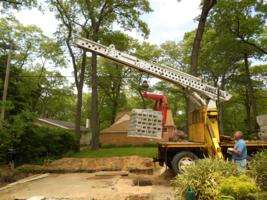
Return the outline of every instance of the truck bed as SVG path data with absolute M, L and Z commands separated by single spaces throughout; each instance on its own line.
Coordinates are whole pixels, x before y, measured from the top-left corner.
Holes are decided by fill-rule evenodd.
M 198 142 L 182 141 L 178 141 L 176 142 L 159 142 L 158 144 L 162 147 L 172 148 L 187 147 L 205 147 L 206 145 L 207 144 Z
M 246 146 L 249 147 L 265 147 L 266 149 L 267 145 L 267 141 L 255 140 L 252 141 L 251 139 L 250 141 L 246 141 Z M 221 148 L 222 147 L 230 147 L 234 146 L 234 142 L 229 141 L 225 142 L 226 141 L 220 143 Z
M 179 141 L 175 142 L 159 142 L 158 144 L 163 147 L 169 147 L 173 148 L 178 147 L 204 147 L 207 145 L 204 143 L 199 142 L 183 141 Z M 248 147 L 262 147 L 267 148 L 267 141 L 255 140 L 249 140 L 251 141 L 246 141 L 247 148 Z M 222 141 L 224 142 L 220 142 L 220 146 L 223 147 L 232 147 L 234 146 L 234 142 L 232 141 Z

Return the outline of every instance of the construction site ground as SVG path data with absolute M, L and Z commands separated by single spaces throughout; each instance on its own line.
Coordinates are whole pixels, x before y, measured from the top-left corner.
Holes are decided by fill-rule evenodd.
M 173 177 L 172 172 L 154 164 L 151 158 L 135 156 L 129 156 L 125 157 L 101 158 L 65 158 L 40 166 L 26 165 L 21 167 L 21 170 L 30 170 L 31 176 L 20 180 L 15 183 L 0 188 L 0 200 L 27 199 L 33 197 L 41 196 L 47 198 L 77 200 L 124 200 L 170 200 L 174 199 L 174 192 L 170 182 Z

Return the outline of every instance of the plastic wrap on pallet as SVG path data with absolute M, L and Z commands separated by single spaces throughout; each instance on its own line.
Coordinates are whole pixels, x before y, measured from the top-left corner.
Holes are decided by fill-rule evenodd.
M 130 116 L 130 121 L 128 131 L 128 136 L 133 137 L 141 137 L 148 138 L 161 139 L 162 135 L 162 114 L 160 111 L 156 111 L 148 109 L 133 109 Z

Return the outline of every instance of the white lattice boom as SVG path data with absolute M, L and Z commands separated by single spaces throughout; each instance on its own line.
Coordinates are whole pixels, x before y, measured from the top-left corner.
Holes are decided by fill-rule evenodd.
M 170 67 L 152 63 L 147 62 L 135 57 L 125 53 L 119 51 L 115 49 L 114 45 L 110 45 L 109 47 L 105 46 L 87 39 L 77 36 L 75 42 L 77 46 L 86 50 L 97 53 L 99 55 L 125 65 L 129 67 L 134 68 L 158 78 L 181 86 L 187 88 L 191 90 L 199 93 L 203 95 L 207 98 L 214 100 L 221 100 L 226 101 L 230 99 L 231 95 L 225 91 L 219 90 L 215 87 L 209 85 L 202 82 L 203 81 L 199 78 Z
M 162 133 L 162 113 L 159 111 L 155 111 L 147 109 L 133 109 L 131 112 L 129 127 L 128 132 L 128 136 L 133 137 L 141 137 L 150 138 L 161 139 Z

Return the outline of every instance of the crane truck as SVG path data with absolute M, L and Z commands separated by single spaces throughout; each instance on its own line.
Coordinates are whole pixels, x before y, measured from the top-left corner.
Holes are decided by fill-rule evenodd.
M 146 73 L 154 77 L 181 87 L 187 91 L 189 97 L 193 103 L 190 109 L 189 116 L 189 121 L 188 140 L 179 142 L 163 141 L 158 142 L 158 156 L 156 159 L 161 165 L 165 164 L 177 173 L 182 172 L 186 166 L 191 165 L 196 159 L 200 159 L 206 157 L 212 157 L 220 159 L 227 158 L 227 147 L 234 147 L 234 142 L 229 140 L 225 140 L 221 137 L 219 132 L 218 111 L 216 107 L 216 101 L 227 101 L 231 98 L 231 94 L 205 83 L 198 77 L 193 76 L 177 69 L 171 67 L 145 61 L 129 54 L 116 50 L 114 45 L 106 46 L 79 36 L 76 36 L 75 43 L 78 47 L 90 52 L 93 52 L 100 56 L 116 62 L 128 67 L 133 68 Z M 267 149 L 267 141 L 254 140 L 246 142 L 249 155 L 252 155 L 256 152 L 262 149 Z M 166 117 L 166 112 L 167 100 L 164 96 L 149 94 L 145 93 L 143 97 L 153 99 L 165 105 L 157 106 L 157 110 L 162 111 L 163 117 Z

